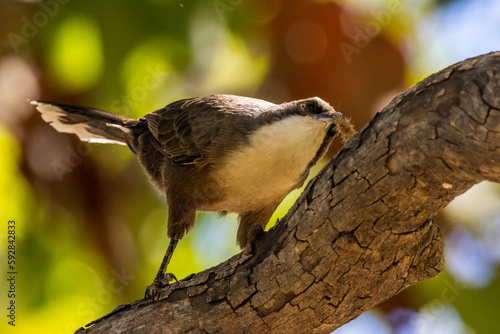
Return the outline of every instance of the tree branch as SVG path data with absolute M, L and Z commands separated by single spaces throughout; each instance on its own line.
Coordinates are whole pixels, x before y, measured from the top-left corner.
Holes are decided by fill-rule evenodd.
M 141 300 L 127 305 L 94 322 L 92 327 L 76 332 L 99 333 L 202 333 L 328 333 L 411 285 L 437 275 L 443 268 L 443 253 L 444 241 L 437 226 L 431 218 L 454 198 L 476 183 L 485 180 L 500 182 L 500 53 L 493 53 L 460 62 L 431 76 L 399 95 L 350 140 L 309 185 L 290 211 L 274 228 L 258 241 L 254 256 L 239 254 L 215 267 L 199 273 L 190 279 L 170 285 L 163 292 L 160 302 L 150 303 Z

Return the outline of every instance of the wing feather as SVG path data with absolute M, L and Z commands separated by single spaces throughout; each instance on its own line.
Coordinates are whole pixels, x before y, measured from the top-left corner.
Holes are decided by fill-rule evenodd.
M 172 164 L 183 165 L 198 163 L 207 164 L 217 151 L 224 151 L 221 147 L 229 142 L 234 145 L 238 140 L 242 140 L 247 132 L 251 131 L 255 125 L 251 120 L 257 114 L 272 109 L 277 105 L 261 100 L 229 95 L 211 95 L 202 97 L 180 100 L 172 103 L 163 108 L 145 116 L 150 131 L 156 141 L 155 145 L 169 158 Z M 227 126 L 228 122 L 232 122 L 231 126 Z M 234 117 L 237 113 L 239 117 Z

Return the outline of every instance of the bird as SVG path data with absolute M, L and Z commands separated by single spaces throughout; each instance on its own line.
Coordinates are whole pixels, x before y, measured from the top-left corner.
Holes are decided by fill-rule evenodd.
M 158 300 L 162 288 L 176 277 L 166 271 L 178 242 L 195 225 L 196 211 L 231 212 L 238 214 L 237 244 L 243 249 L 250 246 L 256 234 L 250 231 L 256 227 L 260 232 L 264 229 L 275 210 L 287 194 L 303 185 L 312 167 L 326 152 L 330 144 L 339 131 L 339 121 L 343 116 L 321 98 L 314 97 L 277 104 L 255 98 L 224 94 L 216 94 L 178 100 L 137 119 L 128 118 L 98 109 L 44 100 L 30 100 L 45 121 L 58 131 L 64 133 L 76 134 L 80 140 L 92 143 L 110 143 L 128 146 L 137 157 L 141 166 L 159 191 L 166 195 L 168 209 L 167 232 L 170 242 L 153 283 L 146 288 L 145 299 Z

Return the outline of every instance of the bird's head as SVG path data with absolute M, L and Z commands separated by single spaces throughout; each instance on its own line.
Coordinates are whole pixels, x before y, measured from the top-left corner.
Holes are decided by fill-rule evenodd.
M 318 97 L 310 98 L 299 100 L 292 102 L 291 113 L 294 113 L 298 115 L 311 117 L 316 120 L 327 123 L 331 123 L 337 118 L 342 118 L 342 114 L 336 111 L 325 101 Z

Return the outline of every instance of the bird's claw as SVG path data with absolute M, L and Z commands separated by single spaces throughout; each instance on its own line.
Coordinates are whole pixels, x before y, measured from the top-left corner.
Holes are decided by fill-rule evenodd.
M 146 288 L 145 295 L 145 299 L 149 299 L 150 300 L 155 301 L 159 300 L 161 290 L 169 284 L 172 280 L 178 281 L 175 275 L 171 273 L 166 273 L 163 275 L 157 275 L 151 285 Z

